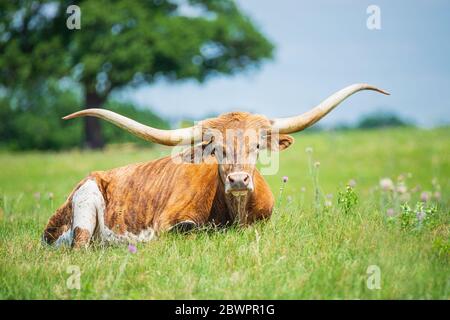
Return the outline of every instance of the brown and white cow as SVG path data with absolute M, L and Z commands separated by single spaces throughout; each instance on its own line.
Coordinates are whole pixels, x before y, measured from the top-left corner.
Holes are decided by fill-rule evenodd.
M 208 224 L 224 226 L 234 223 L 246 225 L 271 216 L 274 200 L 271 190 L 260 173 L 254 168 L 259 150 L 266 148 L 277 151 L 288 148 L 293 142 L 293 138 L 287 134 L 301 131 L 318 121 L 349 96 L 361 90 L 373 90 L 385 94 L 389 93 L 367 84 L 355 84 L 338 91 L 313 109 L 301 115 L 287 118 L 269 119 L 264 116 L 241 112 L 228 113 L 212 119 L 207 119 L 192 127 L 174 130 L 161 130 L 149 127 L 117 114 L 103 109 L 89 109 L 74 113 L 63 119 L 69 119 L 82 116 L 92 116 L 104 119 L 146 140 L 169 146 L 186 145 L 186 149 L 175 156 L 169 156 L 149 162 L 134 164 L 106 171 L 93 171 L 75 187 L 65 202 L 50 219 L 43 233 L 43 242 L 54 245 L 68 244 L 74 247 L 86 246 L 94 239 L 104 242 L 125 242 L 148 241 L 160 233 L 175 228 L 187 229 Z M 203 156 L 199 162 L 194 159 L 199 150 Z M 229 130 L 244 134 L 228 135 Z M 246 135 L 250 131 L 257 134 Z

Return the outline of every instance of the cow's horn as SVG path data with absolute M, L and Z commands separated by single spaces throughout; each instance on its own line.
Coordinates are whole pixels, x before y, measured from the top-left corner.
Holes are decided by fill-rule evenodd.
M 87 109 L 73 113 L 62 118 L 65 120 L 84 116 L 91 116 L 100 118 L 108 121 L 116 125 L 145 140 L 164 145 L 173 146 L 180 144 L 190 144 L 191 141 L 201 137 L 201 129 L 196 126 L 181 129 L 167 130 L 158 129 L 147 126 L 128 118 L 111 111 L 103 109 Z
M 291 117 L 272 119 L 272 127 L 282 133 L 294 133 L 306 129 L 321 119 L 348 97 L 361 90 L 373 90 L 388 95 L 389 93 L 368 84 L 353 84 L 335 93 L 311 110 L 300 115 Z

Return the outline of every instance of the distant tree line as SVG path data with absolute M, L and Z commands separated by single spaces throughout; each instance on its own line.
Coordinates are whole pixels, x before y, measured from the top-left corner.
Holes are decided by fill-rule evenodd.
M 340 124 L 335 126 L 334 129 L 337 130 L 366 129 L 374 129 L 394 127 L 401 127 L 414 126 L 414 124 L 408 120 L 405 119 L 396 114 L 391 112 L 378 111 L 376 112 L 370 113 L 362 116 L 356 123 L 352 125 L 346 124 Z
M 84 132 L 84 123 L 81 118 L 67 121 L 61 117 L 80 110 L 83 98 L 74 90 L 61 88 L 56 82 L 45 87 L 41 95 L 36 95 L 31 103 L 22 106 L 20 98 L 16 101 L 8 96 L 0 97 L 0 148 L 12 150 L 59 150 L 77 147 L 85 147 L 83 138 Z M 149 110 L 138 108 L 132 104 L 109 100 L 105 103 L 105 108 L 152 126 L 160 128 L 169 128 L 169 123 Z M 111 124 L 104 122 L 103 127 L 103 137 L 106 143 L 115 143 L 132 142 L 149 145 L 150 143 L 137 138 L 125 131 L 117 128 Z
M 411 122 L 393 113 L 381 112 L 375 112 L 377 113 L 372 113 L 365 116 L 360 119 L 355 128 L 362 129 L 384 128 L 387 127 L 397 127 L 414 126 Z
M 394 113 L 390 112 L 380 111 L 375 112 L 364 115 L 357 121 L 353 124 L 344 123 L 340 123 L 329 128 L 326 129 L 328 130 L 342 131 L 359 129 L 363 130 L 378 129 L 396 127 L 415 127 L 414 123 Z M 317 132 L 322 131 L 326 128 L 320 125 L 316 125 L 306 130 L 308 132 Z

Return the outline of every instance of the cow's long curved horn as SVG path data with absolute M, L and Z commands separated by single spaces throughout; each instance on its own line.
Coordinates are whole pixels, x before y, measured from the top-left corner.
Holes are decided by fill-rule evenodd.
M 181 129 L 167 130 L 158 129 L 145 125 L 111 111 L 103 109 L 87 109 L 73 113 L 62 118 L 65 120 L 85 116 L 91 116 L 103 119 L 116 125 L 145 140 L 164 145 L 173 146 L 180 144 L 190 144 L 192 140 L 196 140 L 197 138 L 201 138 L 201 129 L 196 126 Z
M 277 118 L 272 120 L 272 128 L 279 131 L 279 133 L 294 133 L 306 129 L 321 119 L 347 98 L 357 92 L 363 90 L 373 90 L 388 95 L 389 93 L 368 84 L 363 83 L 361 84 L 353 84 L 335 93 L 311 110 L 300 115 L 286 118 Z

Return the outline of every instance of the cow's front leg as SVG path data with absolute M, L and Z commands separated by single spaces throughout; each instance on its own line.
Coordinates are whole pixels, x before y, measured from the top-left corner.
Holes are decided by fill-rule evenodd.
M 72 247 L 77 248 L 84 247 L 88 245 L 94 232 L 97 222 L 97 214 L 104 209 L 104 200 L 103 196 L 94 180 L 87 180 L 74 194 L 72 199 L 73 215 L 72 233 L 73 235 Z

